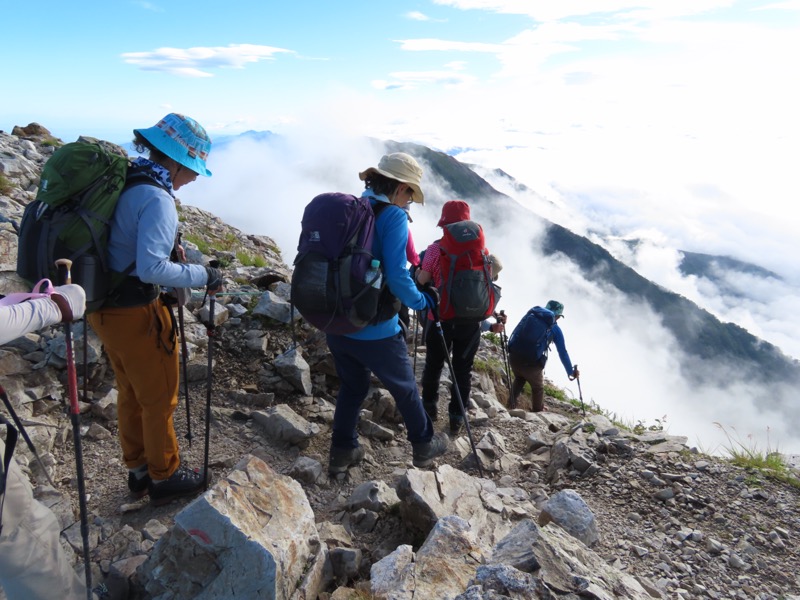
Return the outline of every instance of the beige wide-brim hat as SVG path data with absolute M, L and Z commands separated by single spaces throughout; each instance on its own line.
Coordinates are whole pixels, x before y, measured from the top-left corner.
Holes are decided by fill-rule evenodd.
M 413 190 L 412 201 L 417 202 L 424 205 L 424 196 L 420 186 L 423 171 L 415 159 L 407 153 L 399 152 L 388 154 L 383 156 L 380 160 L 377 167 L 371 167 L 359 173 L 359 179 L 365 181 L 369 174 L 374 172 L 406 184 L 410 186 Z

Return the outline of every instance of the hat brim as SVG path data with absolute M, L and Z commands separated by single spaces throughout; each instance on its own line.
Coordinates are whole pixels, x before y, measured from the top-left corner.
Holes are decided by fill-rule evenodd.
M 197 157 L 190 156 L 186 148 L 172 138 L 165 132 L 156 126 L 144 129 L 135 129 L 133 134 L 137 134 L 144 138 L 158 150 L 181 165 L 191 170 L 199 175 L 209 177 L 213 174 L 207 167 L 205 161 Z
M 413 182 L 400 178 L 396 175 L 382 170 L 376 167 L 371 167 L 359 173 L 360 180 L 364 182 L 370 173 L 377 173 L 391 179 L 407 184 L 413 189 L 412 201 L 424 205 L 424 195 L 419 185 Z

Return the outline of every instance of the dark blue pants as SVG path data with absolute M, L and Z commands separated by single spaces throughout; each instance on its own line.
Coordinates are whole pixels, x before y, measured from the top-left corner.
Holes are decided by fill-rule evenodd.
M 407 352 L 407 345 L 401 333 L 391 337 L 379 340 L 359 340 L 337 335 L 327 335 L 327 343 L 333 356 L 340 383 L 333 423 L 332 446 L 342 448 L 353 448 L 358 446 L 357 425 L 361 408 L 369 390 L 371 371 L 380 380 L 393 397 L 407 429 L 407 439 L 412 443 L 429 442 L 433 435 L 433 424 L 424 410 Z
M 443 321 L 441 334 L 433 322 L 429 325 L 426 340 L 426 360 L 422 378 L 422 395 L 424 403 L 431 404 L 437 403 L 440 377 L 448 354 L 452 351 L 452 363 L 455 381 L 463 403 L 466 408 L 471 392 L 471 374 L 475 356 L 479 347 L 481 331 L 479 323 L 456 323 Z M 448 409 L 449 415 L 461 415 L 462 411 L 453 387 L 451 385 L 451 398 Z M 441 341 L 443 332 L 447 349 Z

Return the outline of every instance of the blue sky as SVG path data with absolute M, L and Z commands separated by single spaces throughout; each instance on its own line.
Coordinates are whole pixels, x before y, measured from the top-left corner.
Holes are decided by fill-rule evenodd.
M 532 133 L 552 134 L 570 127 L 619 127 L 622 118 L 633 127 L 659 125 L 650 118 L 658 113 L 684 121 L 690 108 L 711 121 L 707 127 L 743 108 L 757 108 L 731 96 L 746 94 L 756 101 L 755 85 L 782 111 L 798 92 L 784 96 L 797 76 L 790 50 L 797 49 L 798 1 L 679 0 L 666 3 L 655 0 L 576 0 L 556 3 L 531 0 L 442 0 L 409 2 L 135 1 L 33 1 L 4 3 L 4 30 L 0 45 L 6 60 L 4 79 L 13 86 L 0 97 L 0 128 L 36 120 L 68 139 L 87 130 L 127 136 L 130 129 L 157 120 L 166 109 L 185 112 L 205 124 L 212 134 L 235 133 L 249 128 L 279 130 L 287 124 L 327 115 L 324 105 L 352 113 L 340 117 L 345 124 L 359 123 L 366 133 L 414 139 L 442 148 L 524 144 Z M 740 127 L 752 119 L 739 115 Z M 473 127 L 463 127 L 467 114 Z
M 603 242 L 613 253 L 646 276 L 800 357 L 800 202 L 797 177 L 800 152 L 800 0 L 589 0 L 249 1 L 26 0 L 3 4 L 3 88 L 0 94 L 0 130 L 37 121 L 67 142 L 82 134 L 126 142 L 133 128 L 150 126 L 168 111 L 194 116 L 215 137 L 253 129 L 279 132 L 295 140 L 284 156 L 259 151 L 211 154 L 209 163 L 216 176 L 182 190 L 182 200 L 211 211 L 242 230 L 275 237 L 289 262 L 304 201 L 327 188 L 357 192 L 355 173 L 375 161 L 374 150 L 352 141 L 361 135 L 421 143 L 440 150 L 459 148 L 462 161 L 507 171 L 534 191 L 518 199 L 552 220 Z M 509 313 L 520 314 L 531 295 L 556 294 L 568 300 L 571 352 L 606 407 L 621 395 L 616 374 L 623 367 L 631 391 L 629 411 L 643 417 L 636 403 L 643 392 L 659 398 L 657 410 L 674 402 L 676 382 L 659 378 L 670 371 L 667 341 L 648 328 L 653 316 L 625 307 L 627 335 L 618 323 L 601 322 L 594 298 L 564 265 L 552 264 L 545 282 L 507 280 Z M 734 303 L 677 272 L 678 249 L 735 256 L 778 272 L 785 282 L 738 281 L 750 296 Z M 420 240 L 436 235 L 435 217 L 415 207 L 414 235 Z M 522 273 L 532 258 L 516 256 L 510 235 L 497 242 L 509 267 Z M 753 398 L 752 390 L 703 390 L 707 398 Z M 681 391 L 686 403 L 705 406 L 694 389 Z M 642 352 L 641 337 L 665 356 Z M 634 253 L 623 241 L 633 238 L 644 240 Z M 615 336 L 613 353 L 607 352 L 608 336 Z

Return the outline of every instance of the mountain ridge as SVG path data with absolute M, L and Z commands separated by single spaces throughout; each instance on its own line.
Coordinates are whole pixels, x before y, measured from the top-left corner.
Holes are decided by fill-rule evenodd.
M 603 284 L 610 284 L 628 297 L 644 300 L 661 317 L 664 325 L 681 344 L 688 356 L 681 361 L 681 366 L 687 376 L 694 381 L 708 380 L 710 374 L 709 363 L 718 363 L 727 367 L 733 364 L 747 372 L 747 376 L 756 381 L 765 382 L 784 381 L 792 385 L 800 384 L 800 362 L 783 353 L 777 346 L 755 336 L 735 323 L 725 323 L 690 300 L 647 279 L 614 257 L 600 245 L 560 225 L 538 216 L 545 227 L 544 239 L 530 239 L 531 247 L 542 250 L 546 253 L 561 253 L 573 262 L 587 279 Z M 386 148 L 392 151 L 404 151 L 426 162 L 448 183 L 457 196 L 477 205 L 488 203 L 497 208 L 489 212 L 493 215 L 523 210 L 511 197 L 495 189 L 467 166 L 450 156 L 417 144 L 389 142 Z

